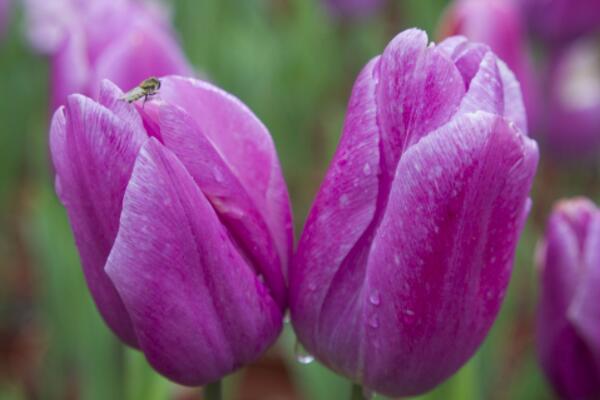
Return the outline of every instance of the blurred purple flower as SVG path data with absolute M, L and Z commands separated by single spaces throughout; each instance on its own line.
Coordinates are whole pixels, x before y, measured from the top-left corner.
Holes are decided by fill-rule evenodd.
M 81 93 L 96 97 L 102 79 L 109 79 L 122 88 L 132 88 L 150 76 L 160 76 L 170 74 L 193 75 L 193 71 L 187 62 L 170 28 L 164 11 L 144 1 L 126 0 L 26 0 L 26 6 L 30 40 L 35 48 L 51 56 L 52 109 L 65 104 L 68 94 Z
M 526 16 L 528 25 L 534 33 L 551 45 L 559 45 L 583 35 L 600 30 L 600 1 L 596 0 L 518 0 L 520 3 Z
M 331 14 L 339 16 L 350 17 L 359 17 L 371 14 L 375 11 L 383 6 L 385 0 L 323 0 Z
M 469 40 L 486 43 L 511 68 L 520 83 L 526 108 L 530 130 L 534 131 L 538 129 L 539 101 L 538 83 L 536 81 L 531 60 L 526 47 L 526 37 L 520 11 L 513 2 L 504 0 L 455 0 L 446 12 L 441 24 L 440 32 L 443 37 L 447 37 L 455 35 L 465 35 Z
M 56 172 L 56 190 L 67 210 L 89 288 L 100 311 L 107 323 L 124 342 L 142 350 L 153 367 L 174 381 L 188 385 L 199 385 L 216 380 L 245 364 L 257 359 L 279 334 L 286 305 L 285 274 L 292 247 L 292 229 L 289 199 L 272 139 L 263 124 L 236 98 L 205 82 L 172 76 L 163 79 L 160 93 L 143 107 L 131 105 L 120 99 L 123 93 L 108 81 L 103 81 L 97 102 L 78 94 L 69 96 L 66 105 L 56 110 L 51 129 L 51 151 Z
M 525 116 L 519 86 L 510 70 L 484 45 L 469 42 L 461 37 L 449 38 L 436 46 L 429 44 L 425 32 L 410 29 L 398 35 L 378 57 L 369 62 L 358 77 L 352 93 L 340 144 L 307 220 L 290 273 L 290 305 L 293 325 L 303 346 L 326 365 L 373 390 L 392 396 L 415 395 L 431 389 L 454 372 L 474 354 L 496 317 L 510 277 L 516 244 L 529 209 L 528 194 L 538 161 L 537 145 L 525 134 Z
M 568 158 L 595 158 L 600 152 L 600 42 L 592 39 L 581 39 L 553 54 L 548 80 L 549 95 L 547 97 L 548 104 L 547 115 L 546 140 L 549 147 L 556 155 Z
M 9 20 L 10 16 L 11 0 L 0 0 L 0 39 L 3 37 L 6 32 L 6 30 Z
M 600 399 L 600 291 L 600 211 L 587 199 L 580 198 L 559 202 L 550 217 L 543 240 L 538 249 L 538 266 L 540 275 L 541 295 L 538 312 L 537 333 L 537 341 L 538 353 L 542 367 L 558 393 L 565 399 Z

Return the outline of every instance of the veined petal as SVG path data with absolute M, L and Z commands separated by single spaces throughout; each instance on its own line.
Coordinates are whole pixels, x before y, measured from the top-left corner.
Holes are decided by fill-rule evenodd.
M 57 191 L 67 211 L 82 262 L 84 272 L 89 288 L 100 311 L 107 323 L 121 339 L 132 346 L 136 346 L 136 338 L 121 300 L 103 269 L 117 232 L 123 196 L 138 151 L 142 143 L 146 139 L 142 133 L 134 130 L 110 111 L 87 98 L 80 95 L 74 95 L 68 98 L 66 109 L 60 108 L 55 116 L 51 131 L 51 151 L 57 175 Z
M 162 142 L 178 157 L 212 205 L 221 220 L 235 239 L 240 251 L 246 256 L 257 273 L 263 276 L 267 285 L 282 311 L 286 308 L 287 292 L 282 268 L 284 260 L 280 260 L 275 242 L 261 212 L 257 208 L 254 202 L 214 145 L 198 127 L 193 118 L 180 107 L 169 105 L 165 105 L 160 108 L 160 127 Z
M 379 68 L 379 84 L 377 88 L 377 101 L 379 112 L 378 120 L 382 131 L 381 138 L 384 150 L 385 171 L 395 170 L 400 154 L 423 137 L 448 121 L 454 115 L 465 92 L 464 82 L 457 68 L 444 51 L 432 46 L 427 48 L 427 35 L 422 31 L 411 29 L 401 33 L 392 40 L 381 56 Z
M 301 341 L 317 354 L 323 342 L 318 338 L 320 309 L 329 295 L 329 289 L 339 282 L 337 274 L 345 260 L 355 261 L 350 253 L 355 246 L 359 252 L 368 249 L 368 241 L 362 237 L 375 216 L 378 195 L 379 145 L 379 128 L 377 124 L 377 109 L 375 101 L 375 89 L 378 81 L 377 68 L 379 58 L 375 58 L 363 69 L 354 86 L 341 140 L 327 175 L 310 212 L 295 257 L 290 276 L 290 305 L 294 327 Z M 358 262 L 348 266 L 347 272 L 359 278 L 363 269 Z
M 483 340 L 499 309 L 510 274 L 517 240 L 528 210 L 527 197 L 537 165 L 538 155 L 536 144 L 514 129 L 501 117 L 481 112 L 459 116 L 409 149 L 399 162 L 385 215 L 371 245 L 364 283 L 357 296 L 362 307 L 361 326 L 352 325 L 354 321 L 333 322 L 344 310 L 327 309 L 325 319 L 330 322 L 323 334 L 338 331 L 363 331 L 358 369 L 365 386 L 389 395 L 409 395 L 423 392 L 437 384 L 454 372 L 470 357 Z M 344 365 L 344 360 L 330 360 L 333 365 Z M 330 349 L 328 355 L 346 356 Z
M 106 269 L 127 307 L 137 334 L 140 346 L 151 364 L 161 373 L 177 382 L 188 385 L 201 385 L 215 380 L 243 365 L 258 358 L 275 339 L 281 329 L 282 313 L 262 282 L 237 250 L 213 209 L 181 162 L 153 137 L 144 146 L 140 152 L 125 197 L 119 233 L 108 261 Z
M 163 79 L 160 96 L 166 103 L 181 107 L 192 117 L 198 128 L 220 154 L 223 160 L 253 201 L 270 230 L 285 272 L 291 255 L 293 237 L 289 197 L 274 145 L 268 130 L 254 114 L 238 99 L 207 82 L 172 76 Z

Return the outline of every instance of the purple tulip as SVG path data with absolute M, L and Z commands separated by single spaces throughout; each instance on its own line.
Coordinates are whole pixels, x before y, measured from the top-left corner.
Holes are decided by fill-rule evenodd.
M 327 8 L 332 15 L 347 17 L 358 17 L 371 14 L 383 6 L 385 0 L 324 0 Z
M 526 37 L 519 8 L 512 2 L 504 0 L 455 0 L 447 11 L 441 25 L 441 33 L 443 37 L 458 35 L 463 35 L 471 40 L 487 44 L 510 68 L 515 74 L 520 83 L 526 108 L 530 130 L 538 127 L 538 114 L 539 94 L 531 60 L 526 47 Z
M 582 35 L 588 34 L 599 30 L 600 26 L 600 1 L 596 0 L 518 0 L 521 4 L 527 19 L 528 25 L 534 33 L 551 45 L 561 45 Z
M 595 158 L 600 151 L 600 42 L 590 39 L 581 39 L 553 55 L 548 81 L 549 90 L 546 134 L 545 138 L 550 149 L 558 156 L 566 158 Z
M 109 326 L 127 344 L 141 349 L 155 369 L 172 380 L 187 385 L 199 385 L 216 380 L 239 367 L 258 358 L 279 334 L 286 303 L 285 274 L 292 247 L 292 227 L 289 200 L 274 146 L 267 129 L 239 100 L 207 83 L 175 76 L 163 78 L 159 94 L 143 106 L 130 105 L 120 99 L 123 93 L 107 81 L 103 82 L 97 102 L 78 94 L 69 96 L 66 104 L 55 113 L 51 129 L 51 151 L 56 172 L 56 190 L 67 210 L 89 288 L 100 311 Z
M 193 75 L 193 71 L 180 49 L 167 21 L 159 11 L 142 2 L 130 0 L 26 0 L 29 24 L 29 33 L 31 42 L 38 50 L 51 56 L 52 109 L 65 104 L 67 96 L 72 93 L 81 93 L 95 97 L 98 93 L 101 81 L 107 78 L 123 88 L 131 88 L 150 76 L 160 76 L 170 74 Z
M 600 286 L 600 211 L 587 199 L 580 198 L 559 202 L 549 219 L 544 238 L 539 247 L 538 267 L 540 275 L 541 295 L 538 312 L 537 335 L 538 353 L 542 367 L 558 393 L 565 399 L 600 399 L 600 294 L 597 290 Z
M 473 355 L 495 319 L 510 277 L 515 247 L 529 208 L 528 194 L 538 161 L 537 144 L 526 136 L 525 117 L 519 86 L 511 72 L 485 45 L 472 43 L 461 37 L 450 38 L 437 45 L 429 44 L 425 32 L 412 29 L 399 34 L 380 55 L 367 64 L 354 85 L 340 144 L 307 220 L 290 273 L 290 303 L 293 326 L 306 349 L 326 365 L 373 390 L 392 396 L 414 395 L 427 391 L 448 377 Z

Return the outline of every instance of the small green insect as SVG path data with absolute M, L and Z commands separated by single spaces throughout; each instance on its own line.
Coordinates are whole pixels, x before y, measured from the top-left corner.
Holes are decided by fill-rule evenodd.
M 151 77 L 141 82 L 137 87 L 136 87 L 124 94 L 120 99 L 131 103 L 140 99 L 143 97 L 144 99 L 144 105 L 148 98 L 157 94 L 161 86 L 161 83 L 159 79 L 155 77 Z

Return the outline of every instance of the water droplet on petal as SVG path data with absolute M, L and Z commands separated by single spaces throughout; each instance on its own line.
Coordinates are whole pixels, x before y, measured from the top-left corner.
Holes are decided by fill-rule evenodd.
M 403 313 L 404 313 L 404 317 L 403 319 L 406 324 L 409 325 L 413 323 L 415 318 L 415 313 L 414 311 L 410 309 L 406 309 Z
M 376 314 L 372 316 L 369 321 L 369 325 L 373 328 L 378 328 L 379 326 L 379 319 L 377 315 Z
M 314 356 L 307 352 L 298 340 L 296 340 L 294 347 L 294 352 L 296 360 L 301 364 L 306 365 L 311 364 L 314 360 Z
M 380 304 L 380 296 L 378 292 L 376 291 L 370 294 L 369 299 L 370 303 L 376 306 Z

